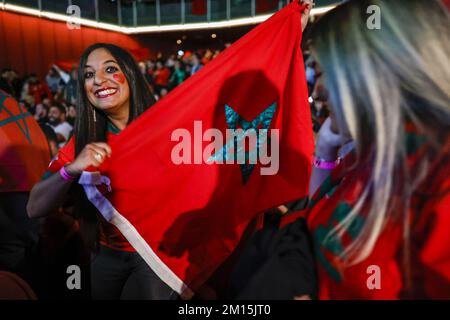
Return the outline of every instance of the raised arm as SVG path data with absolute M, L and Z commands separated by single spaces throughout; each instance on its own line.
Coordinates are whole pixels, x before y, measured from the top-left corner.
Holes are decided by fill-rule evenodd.
M 80 174 L 88 167 L 98 167 L 103 163 L 106 158 L 111 156 L 111 149 L 108 144 L 102 142 L 87 144 L 75 160 L 64 167 L 65 170 L 68 175 L 73 178 L 72 180 L 63 178 L 60 172 L 54 173 L 51 177 L 36 184 L 31 191 L 27 207 L 27 213 L 30 218 L 36 218 L 44 216 L 60 206 L 71 185 Z
M 315 157 L 327 162 L 332 162 L 338 159 L 338 153 L 340 148 L 344 143 L 343 137 L 335 132 L 332 118 L 328 117 L 323 124 L 317 135 Z M 310 192 L 309 197 L 311 198 L 323 182 L 327 179 L 331 172 L 331 170 L 318 168 L 314 165 L 310 181 Z

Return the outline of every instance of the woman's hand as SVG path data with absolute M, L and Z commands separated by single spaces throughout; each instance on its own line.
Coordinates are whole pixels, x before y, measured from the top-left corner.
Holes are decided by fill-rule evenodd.
M 61 205 L 71 186 L 72 181 L 68 181 L 62 178 L 58 172 L 46 179 L 41 181 L 34 185 L 30 193 L 29 200 L 27 204 L 27 213 L 30 218 L 36 218 L 46 216 Z M 105 158 L 111 156 L 111 148 L 107 143 L 101 142 L 87 144 L 74 161 L 65 167 L 66 172 L 73 177 L 79 176 L 87 167 L 98 167 L 104 162 Z
M 112 152 L 110 147 L 107 143 L 101 142 L 97 142 L 95 143 L 91 143 L 86 145 L 81 152 L 73 162 L 66 166 L 67 173 L 73 176 L 77 176 L 81 174 L 86 168 L 91 167 L 99 167 L 104 161 L 107 157 L 111 157 Z
M 301 21 L 302 27 L 302 32 L 304 31 L 308 23 L 309 19 L 310 12 L 314 4 L 313 0 L 301 0 L 300 2 L 301 4 L 306 6 L 306 8 L 302 13 Z

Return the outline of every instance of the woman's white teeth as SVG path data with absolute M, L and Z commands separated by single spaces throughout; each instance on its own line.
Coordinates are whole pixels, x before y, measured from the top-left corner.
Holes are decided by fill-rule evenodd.
M 116 89 L 106 89 L 108 90 L 103 90 L 98 92 L 97 95 L 102 96 L 111 94 L 116 92 Z

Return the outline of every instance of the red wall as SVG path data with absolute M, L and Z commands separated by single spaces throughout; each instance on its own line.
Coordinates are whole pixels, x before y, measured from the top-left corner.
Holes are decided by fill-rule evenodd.
M 30 73 L 34 73 L 43 78 L 47 73 L 52 63 L 59 61 L 70 61 L 77 62 L 85 48 L 94 43 L 99 42 L 104 42 L 113 43 L 132 51 L 142 52 L 143 51 L 138 41 L 134 38 L 124 34 L 81 26 L 81 29 L 76 29 L 70 30 L 67 26 L 65 22 L 58 22 L 40 18 L 8 12 L 0 11 L 0 69 L 7 67 L 15 69 L 22 75 Z

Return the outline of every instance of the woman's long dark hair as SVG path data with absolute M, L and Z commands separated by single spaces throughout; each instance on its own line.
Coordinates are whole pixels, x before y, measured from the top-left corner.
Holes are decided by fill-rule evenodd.
M 84 86 L 85 79 L 84 75 L 86 63 L 89 55 L 96 49 L 105 49 L 114 57 L 125 76 L 129 85 L 130 96 L 128 124 L 136 118 L 155 103 L 155 100 L 149 86 L 141 72 L 136 62 L 129 52 L 118 46 L 112 44 L 102 43 L 97 43 L 87 48 L 81 56 L 78 69 L 77 110 L 77 117 L 74 128 L 75 148 L 75 158 L 80 153 L 87 144 L 94 142 L 106 142 L 107 118 L 105 113 L 95 108 L 89 101 Z M 77 184 L 74 188 L 75 211 L 80 220 L 81 233 L 86 244 L 90 249 L 95 251 L 98 249 L 99 237 L 99 222 L 96 208 L 90 202 L 87 198 L 81 186 Z M 96 120 L 94 122 L 94 111 Z

